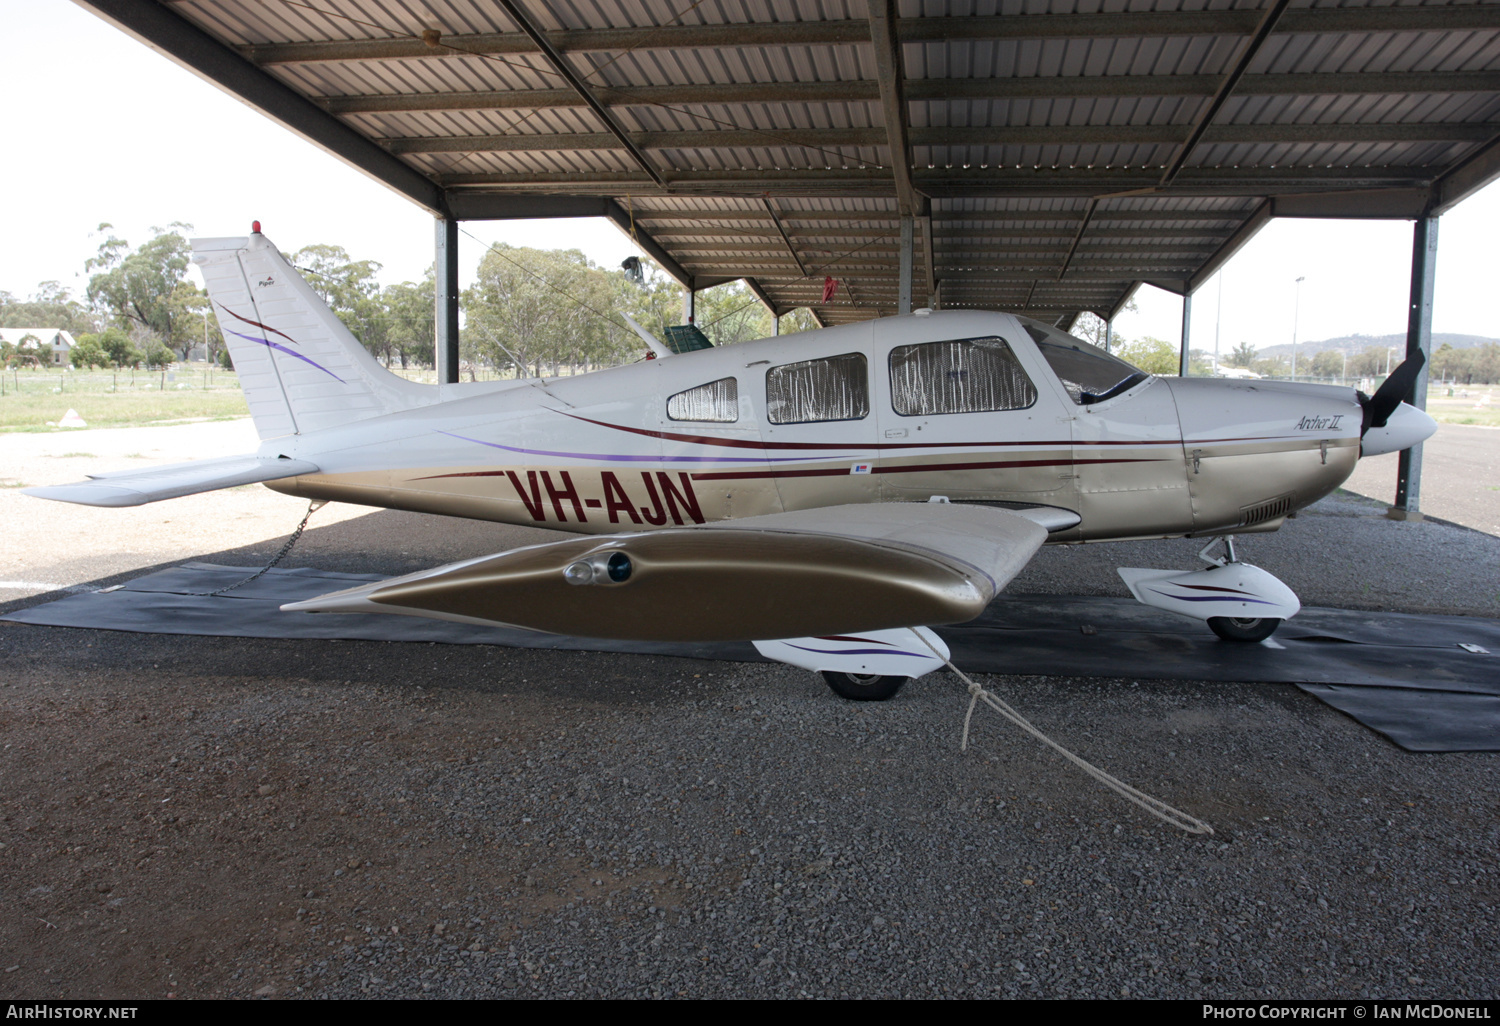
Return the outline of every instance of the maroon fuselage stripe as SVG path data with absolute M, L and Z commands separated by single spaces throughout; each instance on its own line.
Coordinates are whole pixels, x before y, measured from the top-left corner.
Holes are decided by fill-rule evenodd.
M 1143 446 L 1184 445 L 1188 440 L 1180 439 L 1094 440 L 1050 440 L 912 443 L 870 443 L 866 444 L 757 441 L 750 439 L 731 439 L 631 427 L 597 420 L 558 410 L 562 415 L 601 427 L 664 440 L 711 446 L 768 450 L 787 450 L 858 451 L 939 448 L 1081 446 Z M 1223 443 L 1276 441 L 1299 436 L 1248 436 L 1232 438 L 1189 440 L 1195 445 L 1219 444 Z

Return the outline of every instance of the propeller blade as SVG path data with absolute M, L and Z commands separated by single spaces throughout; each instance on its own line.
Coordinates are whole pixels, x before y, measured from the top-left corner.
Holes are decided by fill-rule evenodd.
M 1359 398 L 1363 408 L 1362 436 L 1373 427 L 1385 427 L 1389 417 L 1410 393 L 1425 362 L 1425 356 L 1419 351 L 1394 369 L 1373 396 L 1367 397 L 1360 393 Z

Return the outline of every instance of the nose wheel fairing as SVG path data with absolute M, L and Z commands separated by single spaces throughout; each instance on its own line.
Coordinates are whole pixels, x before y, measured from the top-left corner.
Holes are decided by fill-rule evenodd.
M 1200 552 L 1198 557 L 1211 564 L 1208 568 L 1188 572 L 1139 568 L 1118 568 L 1118 572 L 1136 599 L 1146 605 L 1206 621 L 1215 634 L 1227 641 L 1255 642 L 1268 638 L 1282 622 L 1300 612 L 1300 600 L 1282 581 L 1261 568 L 1238 561 L 1233 537 L 1227 535 L 1211 540 Z M 1208 554 L 1221 542 L 1225 548 L 1223 558 Z

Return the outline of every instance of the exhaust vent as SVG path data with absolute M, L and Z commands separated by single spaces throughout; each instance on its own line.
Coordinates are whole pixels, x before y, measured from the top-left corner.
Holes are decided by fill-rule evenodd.
M 1289 494 L 1256 504 L 1242 507 L 1239 526 L 1245 527 L 1286 516 L 1292 509 L 1292 496 Z

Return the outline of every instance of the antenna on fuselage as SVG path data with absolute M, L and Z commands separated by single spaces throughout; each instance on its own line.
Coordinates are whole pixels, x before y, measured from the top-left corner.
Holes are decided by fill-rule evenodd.
M 632 329 L 646 344 L 656 358 L 664 358 L 674 355 L 673 351 L 664 344 L 655 336 L 647 330 L 628 314 L 622 312 L 621 314 Z

